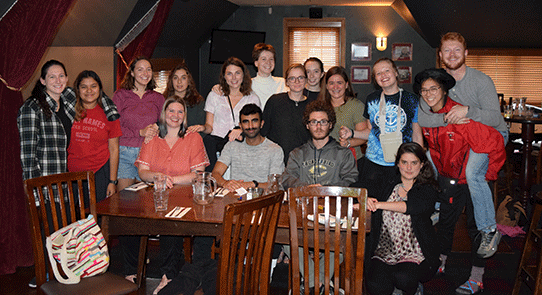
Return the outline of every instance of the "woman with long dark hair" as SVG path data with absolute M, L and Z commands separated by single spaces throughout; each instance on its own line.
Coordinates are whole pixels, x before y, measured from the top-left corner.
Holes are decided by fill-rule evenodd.
M 392 294 L 395 288 L 402 290 L 404 294 L 415 294 L 419 287 L 419 283 L 427 281 L 433 277 L 439 265 L 439 247 L 435 247 L 436 233 L 432 225 L 431 215 L 434 210 L 438 194 L 433 168 L 428 160 L 424 149 L 417 143 L 411 142 L 402 144 L 398 149 L 395 164 L 396 170 L 395 177 L 388 176 L 383 190 L 377 194 L 376 198 L 368 197 L 367 202 L 367 209 L 373 212 L 371 219 L 371 229 L 366 254 L 368 260 L 366 282 L 369 293 L 375 295 Z
M 39 79 L 33 88 L 31 96 L 26 100 L 19 110 L 17 121 L 20 137 L 21 154 L 20 152 L 23 180 L 55 174 L 67 172 L 67 149 L 70 143 L 71 127 L 76 114 L 75 108 L 76 100 L 75 92 L 71 88 L 67 87 L 68 79 L 66 68 L 62 63 L 56 60 L 49 60 L 42 66 Z M 108 97 L 102 95 L 101 99 L 107 119 L 113 121 L 119 118 L 116 107 Z M 58 203 L 60 200 L 58 194 L 54 192 L 54 202 Z M 35 278 L 29 283 L 29 287 L 36 287 Z M 40 207 L 45 205 L 46 210 L 50 210 L 48 205 L 40 203 Z
M 83 171 L 93 171 L 95 176 L 96 195 L 97 203 L 116 192 L 116 185 L 113 181 L 117 179 L 118 162 L 119 156 L 119 138 L 122 134 L 119 119 L 111 122 L 106 119 L 102 104 L 99 99 L 103 93 L 103 87 L 100 77 L 93 71 L 85 70 L 79 74 L 74 83 L 77 96 L 75 121 L 71 129 L 71 140 L 68 150 L 68 169 L 70 172 Z
M 232 141 L 238 138 L 241 134 L 241 128 L 233 128 L 239 125 L 239 112 L 244 105 L 251 103 L 261 106 L 258 96 L 253 92 L 251 87 L 252 83 L 248 69 L 242 61 L 235 57 L 230 57 L 222 65 L 219 82 L 223 95 L 210 91 L 205 104 L 206 120 L 204 125 L 195 125 L 189 127 L 188 132 L 202 132 L 212 136 L 205 136 L 204 140 L 207 153 L 211 164 L 205 170 L 211 172 L 217 159 L 216 153 L 222 150 L 224 143 L 223 139 L 228 135 L 228 140 Z
M 113 99 L 118 109 L 121 116 L 120 121 L 122 132 L 120 139 L 118 186 L 119 191 L 132 184 L 139 178 L 137 168 L 134 164 L 139 152 L 139 150 L 145 138 L 151 138 L 159 133 L 157 123 L 165 99 L 162 94 L 155 91 L 156 85 L 153 76 L 151 63 L 147 58 L 141 57 L 137 57 L 132 61 L 119 89 L 115 93 Z
M 206 115 L 204 109 L 205 103 L 205 99 L 201 96 L 197 90 L 195 82 L 192 75 L 184 61 L 183 61 L 171 70 L 167 83 L 166 89 L 163 94 L 165 98 L 167 98 L 176 95 L 183 99 L 186 103 L 187 108 L 186 112 L 188 117 L 187 122 L 188 126 L 199 125 L 205 125 Z
M 40 79 L 36 82 L 31 95 L 20 108 L 17 119 L 21 143 L 21 162 L 24 180 L 37 177 L 67 172 L 67 149 L 70 141 L 71 127 L 76 114 L 75 108 L 76 100 L 75 92 L 67 86 L 68 78 L 65 66 L 57 60 L 49 60 L 41 67 Z M 101 99 L 108 120 L 112 121 L 119 118 L 116 107 L 109 98 L 103 95 Z
M 346 128 L 351 131 L 356 130 L 360 131 L 364 129 L 366 119 L 363 116 L 365 108 L 365 104 L 356 98 L 346 70 L 342 67 L 336 66 L 329 69 L 324 76 L 324 88 L 321 90 L 319 99 L 323 100 L 332 106 L 336 114 L 337 121 L 335 125 Z M 366 142 L 366 140 L 348 137 L 341 137 L 339 133 L 340 129 L 338 126 L 331 131 L 330 136 L 339 142 L 343 147 L 354 148 L 357 160 L 363 155 L 360 146 Z

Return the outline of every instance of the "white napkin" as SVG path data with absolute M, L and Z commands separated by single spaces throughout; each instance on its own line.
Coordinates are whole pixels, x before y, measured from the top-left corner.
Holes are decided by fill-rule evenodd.
M 125 188 L 125 190 L 132 191 L 137 191 L 144 188 L 148 187 L 148 185 L 144 182 L 139 182 Z

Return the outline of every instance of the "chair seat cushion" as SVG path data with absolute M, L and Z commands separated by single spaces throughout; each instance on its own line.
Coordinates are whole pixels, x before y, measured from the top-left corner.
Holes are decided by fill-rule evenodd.
M 106 295 L 117 295 L 126 294 L 137 290 L 137 285 L 127 280 L 120 276 L 107 272 L 104 274 L 83 279 L 77 284 L 69 285 L 60 283 L 55 280 L 47 282 L 41 286 L 41 290 L 46 294 L 66 294 L 89 295 L 95 294 Z

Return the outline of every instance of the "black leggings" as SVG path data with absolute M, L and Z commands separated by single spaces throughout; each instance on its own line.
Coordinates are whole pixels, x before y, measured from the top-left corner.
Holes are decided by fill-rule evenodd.
M 471 243 L 471 260 L 473 266 L 484 267 L 487 259 L 479 258 L 477 254 L 477 250 L 481 241 L 481 236 L 476 226 L 472 202 L 470 196 L 467 184 L 450 184 L 452 179 L 439 176 L 439 184 L 442 190 L 440 197 L 440 208 L 439 221 L 436 225 L 438 242 L 441 248 L 441 253 L 445 255 L 449 255 L 452 249 L 455 227 L 464 207 L 467 220 L 467 228 Z
M 379 259 L 373 258 L 370 262 L 371 265 L 366 277 L 366 285 L 370 295 L 383 295 L 392 294 L 395 288 L 402 290 L 405 295 L 415 294 L 417 290 L 419 282 L 423 282 L 428 280 L 433 276 L 434 272 L 427 261 L 426 259 L 420 264 L 407 262 L 390 265 L 385 263 Z

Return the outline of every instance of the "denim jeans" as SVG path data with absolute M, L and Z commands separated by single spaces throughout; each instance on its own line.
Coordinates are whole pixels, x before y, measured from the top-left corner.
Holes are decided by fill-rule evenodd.
M 140 148 L 124 146 L 119 146 L 119 158 L 118 175 L 118 179 L 134 179 L 141 180 L 138 173 L 138 168 L 134 164 L 139 154 Z
M 474 209 L 474 214 L 478 230 L 486 232 L 490 232 L 496 228 L 495 212 L 491 189 L 486 181 L 485 177 L 488 167 L 489 161 L 488 154 L 479 154 L 469 150 L 469 157 L 466 169 L 466 177 Z M 508 141 L 508 131 L 504 132 L 501 131 L 505 145 Z

